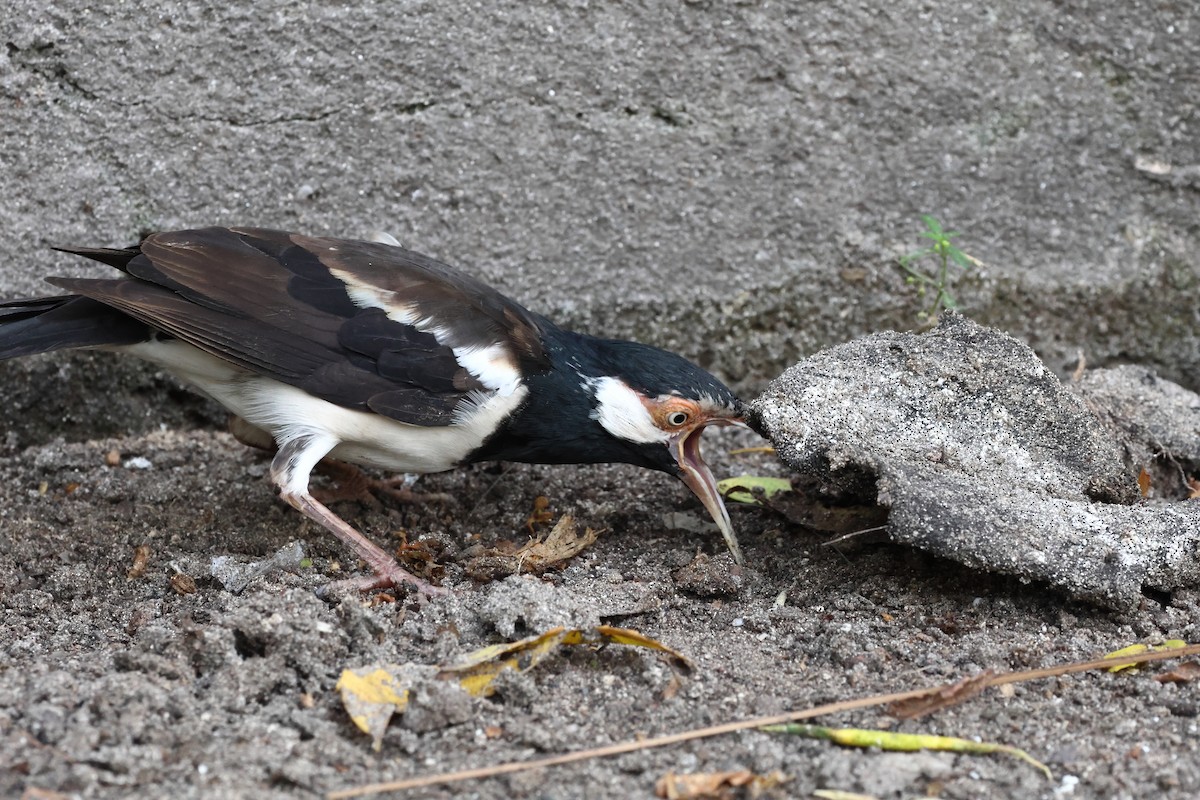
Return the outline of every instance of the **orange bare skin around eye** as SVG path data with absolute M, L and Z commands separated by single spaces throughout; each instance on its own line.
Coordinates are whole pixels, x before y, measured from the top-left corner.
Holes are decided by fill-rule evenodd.
M 703 412 L 698 403 L 684 398 L 670 396 L 664 397 L 643 399 L 643 403 L 650 414 L 656 426 L 662 430 L 671 432 L 683 430 L 700 422 L 706 422 L 708 416 Z M 672 418 L 681 413 L 686 415 L 686 419 L 672 421 Z

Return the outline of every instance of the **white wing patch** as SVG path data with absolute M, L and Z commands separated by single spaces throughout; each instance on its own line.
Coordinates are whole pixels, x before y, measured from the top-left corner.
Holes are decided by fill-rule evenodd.
M 652 443 L 667 442 L 669 434 L 657 426 L 642 400 L 640 395 L 618 378 L 606 377 L 587 379 L 599 404 L 590 414 L 612 435 L 625 440 L 640 443 Z
M 372 242 L 392 246 L 399 247 L 403 246 L 399 240 L 391 234 L 380 230 L 372 232 L 368 240 Z
M 502 396 L 511 395 L 520 385 L 521 377 L 514 367 L 508 350 L 504 345 L 497 343 L 482 348 L 472 347 L 463 347 L 453 348 L 454 355 L 459 364 L 478 379 L 488 388 L 498 392 Z M 434 327 L 431 331 L 441 344 L 443 338 Z
M 394 293 L 359 281 L 346 271 L 330 268 L 330 272 L 342 281 L 352 302 L 362 308 L 377 308 L 383 310 L 388 318 L 401 324 L 409 325 L 420 331 L 432 334 L 439 344 L 446 345 L 451 337 L 448 330 L 431 317 L 422 316 L 415 305 L 399 300 Z M 458 363 L 485 386 L 503 396 L 511 396 L 522 384 L 522 377 L 508 348 L 501 342 L 481 347 L 453 347 L 452 351 Z

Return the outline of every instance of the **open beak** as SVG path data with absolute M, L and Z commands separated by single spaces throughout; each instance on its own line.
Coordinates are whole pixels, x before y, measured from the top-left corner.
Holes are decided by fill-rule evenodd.
M 700 450 L 700 439 L 705 425 L 698 425 L 672 436 L 669 445 L 673 456 L 681 469 L 681 479 L 695 494 L 716 523 L 737 564 L 744 565 L 744 558 L 712 472 L 702 458 Z M 713 420 L 710 424 L 730 424 L 733 420 Z

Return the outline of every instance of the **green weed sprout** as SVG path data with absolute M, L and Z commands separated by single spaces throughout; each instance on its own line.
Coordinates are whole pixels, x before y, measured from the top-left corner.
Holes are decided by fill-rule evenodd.
M 932 290 L 935 298 L 929 308 L 918 312 L 918 319 L 925 320 L 937 316 L 942 309 L 952 309 L 957 307 L 957 302 L 948 290 L 949 276 L 949 266 L 952 262 L 964 271 L 983 262 L 965 253 L 953 244 L 951 240 L 960 234 L 952 231 L 946 231 L 938 220 L 930 215 L 921 215 L 925 228 L 921 235 L 933 241 L 932 245 L 899 258 L 899 264 L 906 274 L 906 283 L 918 286 L 918 297 L 923 298 Z M 931 260 L 935 261 L 936 275 L 930 275 L 912 265 L 916 262 Z

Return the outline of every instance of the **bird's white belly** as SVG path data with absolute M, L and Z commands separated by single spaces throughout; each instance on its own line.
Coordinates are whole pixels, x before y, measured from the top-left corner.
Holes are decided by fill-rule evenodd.
M 333 457 L 390 471 L 427 473 L 447 470 L 461 463 L 523 400 L 528 389 L 522 386 L 507 396 L 492 394 L 454 425 L 427 427 L 403 423 L 374 413 L 348 409 L 310 395 L 297 388 L 251 372 L 177 340 L 146 342 L 118 349 L 161 366 L 205 393 L 232 413 L 269 433 L 280 444 L 310 433 L 332 437 L 339 442 L 330 452 Z

